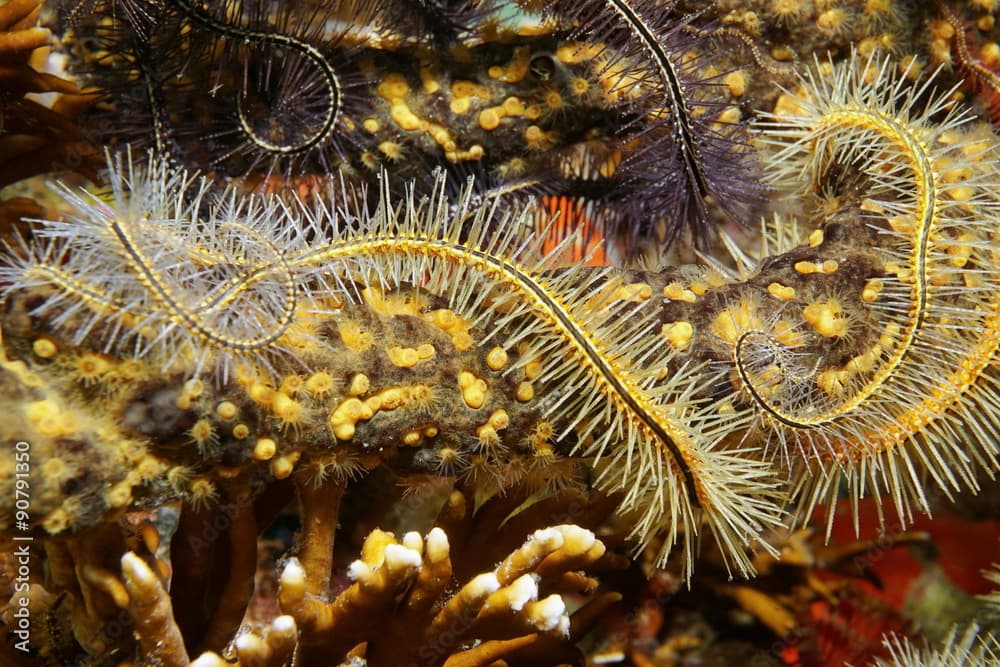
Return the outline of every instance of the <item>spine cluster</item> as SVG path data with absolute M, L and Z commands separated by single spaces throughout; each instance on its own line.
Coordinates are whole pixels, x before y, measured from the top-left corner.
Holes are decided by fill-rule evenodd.
M 594 226 L 630 251 L 657 234 L 668 241 L 687 236 L 702 245 L 713 237 L 713 209 L 744 223 L 762 202 L 744 119 L 708 54 L 717 47 L 710 25 L 683 18 L 668 2 L 525 3 L 520 15 L 502 3 L 481 1 L 462 3 L 320 2 L 312 9 L 252 0 L 206 3 L 178 0 L 153 3 L 138 12 L 115 11 L 115 0 L 94 6 L 94 24 L 78 19 L 72 35 L 80 45 L 103 55 L 88 60 L 86 79 L 107 92 L 109 103 L 91 125 L 108 128 L 97 140 L 152 148 L 178 165 L 273 188 L 296 187 L 307 193 L 315 179 L 339 172 L 368 183 L 381 167 L 423 184 L 425 194 L 434 186 L 426 176 L 435 165 L 460 174 L 475 174 L 480 192 L 520 193 L 522 199 L 569 197 L 591 207 Z

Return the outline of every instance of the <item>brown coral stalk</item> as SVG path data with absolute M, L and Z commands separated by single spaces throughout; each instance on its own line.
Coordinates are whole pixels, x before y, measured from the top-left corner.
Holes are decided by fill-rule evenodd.
M 188 667 L 189 661 L 183 639 L 175 622 L 169 596 L 152 570 L 134 552 L 129 552 L 121 557 L 123 580 L 129 595 L 128 611 L 133 621 L 135 635 L 145 660 L 163 667 Z
M 529 646 L 539 638 L 538 632 L 509 640 L 493 640 L 484 642 L 475 647 L 452 656 L 444 663 L 444 667 L 486 667 L 515 650 Z
M 231 526 L 228 533 L 229 547 L 229 560 L 226 584 L 219 598 L 219 602 L 202 642 L 205 647 L 219 649 L 229 642 L 242 621 L 253 592 L 254 578 L 257 562 L 257 526 L 254 515 L 252 500 L 249 490 L 245 487 L 231 494 L 232 500 L 228 507 L 231 518 Z
M 335 534 L 337 526 L 340 501 L 346 488 L 346 483 L 329 483 L 318 486 L 305 479 L 295 479 L 302 524 L 298 559 L 307 574 L 307 593 L 314 595 L 325 595 L 329 591 Z

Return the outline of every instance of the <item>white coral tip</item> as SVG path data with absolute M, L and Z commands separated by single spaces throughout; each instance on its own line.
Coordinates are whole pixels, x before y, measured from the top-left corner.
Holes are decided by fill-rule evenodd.
M 280 579 L 281 586 L 305 586 L 306 574 L 297 558 L 292 557 L 288 560 L 282 573 Z
M 405 546 L 397 544 L 390 544 L 386 546 L 384 554 L 384 563 L 391 573 L 395 573 L 410 570 L 419 570 L 422 562 L 421 553 Z
M 485 573 L 475 577 L 465 586 L 470 595 L 476 598 L 483 598 L 499 590 L 501 587 L 500 583 L 495 573 Z
M 346 574 L 348 578 L 351 582 L 355 582 L 369 578 L 372 572 L 372 568 L 365 562 L 359 559 L 352 562 L 348 567 Z
M 525 574 L 518 578 L 507 587 L 507 603 L 511 610 L 518 611 L 522 610 L 528 602 L 537 599 L 538 591 L 538 587 L 535 575 L 531 574 Z
M 563 547 L 564 539 L 563 533 L 557 528 L 552 527 L 536 530 L 528 540 L 538 543 L 541 546 L 551 551 Z
M 561 619 L 565 617 L 566 608 L 565 603 L 559 595 L 553 594 L 540 601 L 531 605 L 530 610 L 530 620 L 535 627 L 542 631 L 549 631 L 555 629 L 559 626 Z
M 443 561 L 450 557 L 450 545 L 446 534 L 440 527 L 434 527 L 427 535 L 425 541 L 425 551 L 428 562 L 435 563 Z

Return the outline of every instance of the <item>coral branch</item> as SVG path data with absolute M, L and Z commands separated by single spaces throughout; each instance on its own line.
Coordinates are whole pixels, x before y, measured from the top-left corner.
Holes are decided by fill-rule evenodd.
M 249 490 L 234 484 L 229 497 L 229 513 L 230 527 L 228 533 L 229 558 L 225 585 L 220 592 L 219 601 L 201 643 L 206 647 L 218 649 L 227 644 L 241 623 L 248 603 L 253 592 L 253 577 L 257 564 L 257 540 L 258 532 Z
M 329 589 L 335 536 L 340 500 L 346 488 L 344 484 L 322 484 L 318 486 L 300 477 L 295 481 L 302 521 L 302 540 L 298 555 L 298 560 L 302 568 L 310 573 L 307 594 L 325 597 Z
M 121 563 L 124 586 L 128 592 L 128 611 L 133 622 L 136 636 L 140 649 L 147 659 L 165 667 L 187 667 L 189 661 L 182 636 L 175 622 L 169 596 L 152 570 L 135 553 L 129 552 L 122 556 Z

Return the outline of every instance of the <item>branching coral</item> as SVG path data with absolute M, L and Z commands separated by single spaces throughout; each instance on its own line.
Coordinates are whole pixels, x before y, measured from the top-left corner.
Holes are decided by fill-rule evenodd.
M 365 540 L 360 559 L 351 564 L 348 575 L 352 583 L 328 602 L 312 592 L 331 572 L 307 572 L 296 558 L 289 559 L 281 576 L 280 607 L 285 614 L 259 629 L 238 632 L 231 649 L 240 665 L 283 665 L 295 654 L 302 664 L 317 664 L 351 655 L 363 656 L 367 665 L 446 665 L 450 667 L 476 667 L 489 665 L 502 658 L 510 664 L 552 664 L 548 661 L 577 662 L 570 634 L 586 632 L 586 624 L 571 622 L 562 594 L 572 591 L 573 571 L 589 569 L 604 553 L 604 546 L 590 531 L 566 525 L 536 531 L 523 546 L 509 555 L 493 571 L 477 575 L 452 592 L 452 566 L 447 535 L 437 527 L 424 538 L 409 532 L 399 542 L 391 534 L 376 529 Z M 165 667 L 189 664 L 185 646 L 166 592 L 158 576 L 133 552 L 122 556 L 123 590 L 138 644 L 146 660 Z M 229 663 L 216 653 L 205 653 L 190 664 L 200 667 Z M 600 606 L 615 599 L 598 598 Z M 573 618 L 589 616 L 581 611 Z
M 586 568 L 603 554 L 604 548 L 589 531 L 567 526 L 537 531 L 522 548 L 509 555 L 493 572 L 477 575 L 459 588 L 443 605 L 436 602 L 448 586 L 452 570 L 446 533 L 435 528 L 422 542 L 416 534 L 407 534 L 399 544 L 387 533 L 375 532 L 368 537 L 362 551 L 362 559 L 352 564 L 348 574 L 354 583 L 329 603 L 307 597 L 307 574 L 296 559 L 288 562 L 281 577 L 281 606 L 298 620 L 305 654 L 321 652 L 339 656 L 361 641 L 369 643 L 365 655 L 368 665 L 425 664 L 484 665 L 511 653 L 523 654 L 536 643 L 551 644 L 569 636 L 570 628 L 566 607 L 558 592 L 539 599 L 540 590 L 553 590 L 559 576 L 567 571 Z M 472 648 L 461 650 L 460 645 L 475 641 Z

